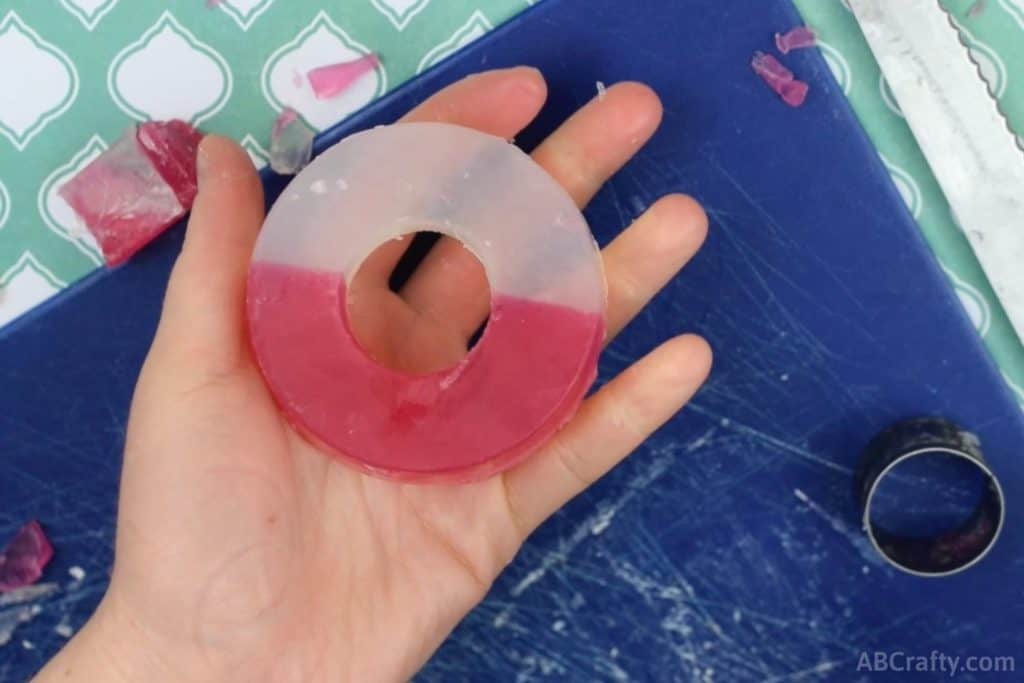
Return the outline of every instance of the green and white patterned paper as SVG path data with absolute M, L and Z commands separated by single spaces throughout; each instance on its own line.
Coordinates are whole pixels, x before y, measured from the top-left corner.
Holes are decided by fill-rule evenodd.
M 257 165 L 265 164 L 272 121 L 284 106 L 294 107 L 314 129 L 324 129 L 489 31 L 530 4 L 527 0 L 222 0 L 211 7 L 203 0 L 0 0 L 0 327 L 101 265 L 98 247 L 55 191 L 98 155 L 133 121 L 176 117 L 241 141 Z M 315 99 L 303 75 L 311 68 L 356 57 L 372 50 L 382 56 L 379 68 L 341 96 L 325 101 Z
M 804 19 L 819 35 L 820 49 L 889 170 L 893 180 L 951 280 L 973 322 L 1024 407 L 1024 350 L 963 234 L 953 218 L 949 206 L 916 143 L 853 16 L 844 0 L 795 0 Z M 986 0 L 980 13 L 969 17 L 974 0 L 943 0 L 942 4 L 952 13 L 990 88 L 1017 134 L 1024 132 L 1024 0 Z

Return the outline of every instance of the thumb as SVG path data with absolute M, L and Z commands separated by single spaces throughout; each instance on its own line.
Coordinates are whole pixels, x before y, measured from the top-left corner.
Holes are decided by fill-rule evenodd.
M 247 269 L 256 238 L 264 217 L 262 186 L 251 159 L 243 149 L 229 139 L 213 135 L 205 137 L 198 149 L 198 192 L 189 221 L 183 248 L 171 274 L 154 348 L 188 355 L 188 367 L 201 371 L 210 370 L 217 372 L 237 365 L 246 352 L 244 329 L 244 304 Z M 205 368 L 196 364 L 209 364 Z

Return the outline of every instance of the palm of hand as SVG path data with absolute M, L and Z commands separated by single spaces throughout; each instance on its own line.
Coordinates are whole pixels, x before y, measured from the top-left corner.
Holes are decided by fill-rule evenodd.
M 125 679 L 288 681 L 403 680 L 411 676 L 487 589 L 529 533 L 553 511 L 608 470 L 682 406 L 707 375 L 711 356 L 704 341 L 688 335 L 667 341 L 587 400 L 575 418 L 540 451 L 498 477 L 460 486 L 402 484 L 370 477 L 322 453 L 294 432 L 279 413 L 250 352 L 244 322 L 245 273 L 262 216 L 261 187 L 244 152 L 223 138 L 208 138 L 200 148 L 200 187 L 183 250 L 170 281 L 159 330 L 137 386 L 126 443 L 115 567 L 110 589 L 92 622 L 43 673 L 43 678 L 93 649 L 109 651 L 107 671 L 120 670 Z M 462 263 L 455 281 L 439 279 L 429 260 L 453 245 L 440 242 L 398 295 L 381 286 L 405 246 L 397 243 L 382 258 L 376 296 L 385 326 L 370 330 L 374 347 L 407 359 L 401 339 L 415 338 L 433 361 L 458 358 L 487 310 L 486 286 Z M 582 206 L 654 131 L 661 115 L 656 96 L 641 85 L 621 84 L 582 109 L 535 151 L 534 156 Z M 659 201 L 603 251 L 609 292 L 607 322 L 610 336 L 623 327 L 700 246 L 707 226 L 694 201 L 674 194 Z M 477 75 L 451 86 L 417 108 L 407 119 L 449 121 L 511 138 L 535 116 L 546 94 L 537 72 L 520 68 Z
M 252 359 L 246 356 L 238 367 L 192 389 L 160 387 L 152 397 L 143 381 L 135 402 L 128 451 L 153 462 L 126 462 L 118 544 L 119 554 L 111 600 L 131 606 L 140 625 L 161 640 L 179 640 L 196 656 L 197 676 L 217 680 L 228 673 L 240 680 L 390 680 L 409 675 L 482 595 L 522 541 L 501 476 L 464 486 L 411 485 L 370 477 L 333 459 L 303 440 L 281 418 Z M 188 492 L 173 486 L 174 473 L 154 463 L 175 461 L 184 452 L 197 461 L 189 475 Z M 396 648 L 393 643 L 417 643 L 418 648 Z

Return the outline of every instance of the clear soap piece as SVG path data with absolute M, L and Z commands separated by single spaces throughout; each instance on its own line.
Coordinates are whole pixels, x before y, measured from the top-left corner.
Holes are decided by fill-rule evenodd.
M 285 175 L 296 174 L 309 163 L 312 156 L 312 149 L 315 133 L 292 108 L 285 108 L 275 121 L 271 137 L 270 158 L 270 166 L 277 173 Z

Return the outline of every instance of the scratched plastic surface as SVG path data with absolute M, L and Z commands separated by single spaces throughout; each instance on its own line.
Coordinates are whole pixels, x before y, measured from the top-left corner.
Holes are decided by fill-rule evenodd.
M 860 651 L 887 650 L 958 655 L 1019 655 L 1024 651 L 1024 536 L 1023 416 L 990 361 L 817 50 L 794 51 L 785 63 L 812 87 L 803 108 L 790 109 L 750 71 L 749 55 L 772 47 L 773 34 L 802 22 L 782 0 L 709 0 L 624 4 L 619 0 L 544 0 L 512 23 L 323 137 L 318 150 L 354 131 L 390 122 L 443 85 L 478 69 L 528 63 L 545 70 L 550 102 L 536 125 L 516 138 L 527 149 L 595 93 L 594 83 L 642 78 L 661 93 L 667 111 L 658 136 L 597 197 L 584 214 L 602 245 L 656 198 L 669 191 L 689 191 L 706 204 L 711 220 L 710 239 L 701 254 L 601 356 L 598 382 L 604 382 L 669 335 L 690 328 L 707 335 L 717 352 L 712 379 L 690 406 L 591 491 L 576 500 L 534 534 L 479 608 L 465 618 L 417 681 L 641 681 L 890 680 L 855 670 Z M 12 534 L 27 518 L 41 519 L 58 552 L 44 578 L 63 582 L 61 591 L 43 602 L 44 612 L 16 633 L 36 643 L 37 650 L 0 649 L 0 671 L 19 681 L 62 643 L 52 628 L 66 610 L 77 627 L 98 599 L 110 558 L 119 450 L 135 374 L 155 327 L 164 285 L 182 234 L 178 227 L 116 270 L 0 334 L 0 536 Z M 885 424 L 924 412 L 942 413 L 977 432 L 1008 496 L 1006 532 L 983 563 L 950 579 L 919 580 L 880 563 L 859 531 L 850 473 L 859 451 Z M 66 589 L 65 569 L 76 562 L 89 571 L 81 590 Z M 275 197 L 287 180 L 267 176 L 268 197 Z M 1002 681 L 1007 676 L 960 674 L 955 680 Z
M 336 456 L 373 473 L 403 480 L 460 481 L 483 478 L 524 458 L 570 418 L 596 375 L 597 358 L 604 335 L 605 287 L 599 250 L 585 221 L 565 190 L 518 148 L 504 140 L 469 129 L 440 123 L 405 123 L 354 134 L 322 154 L 291 182 L 266 219 L 256 246 L 248 278 L 247 305 L 250 335 L 262 372 L 285 414 L 301 432 Z M 358 345 L 347 314 L 347 289 L 363 260 L 381 243 L 420 230 L 435 230 L 459 239 L 482 263 L 492 292 L 490 318 L 484 335 L 463 360 L 436 372 L 411 376 L 377 363 Z

